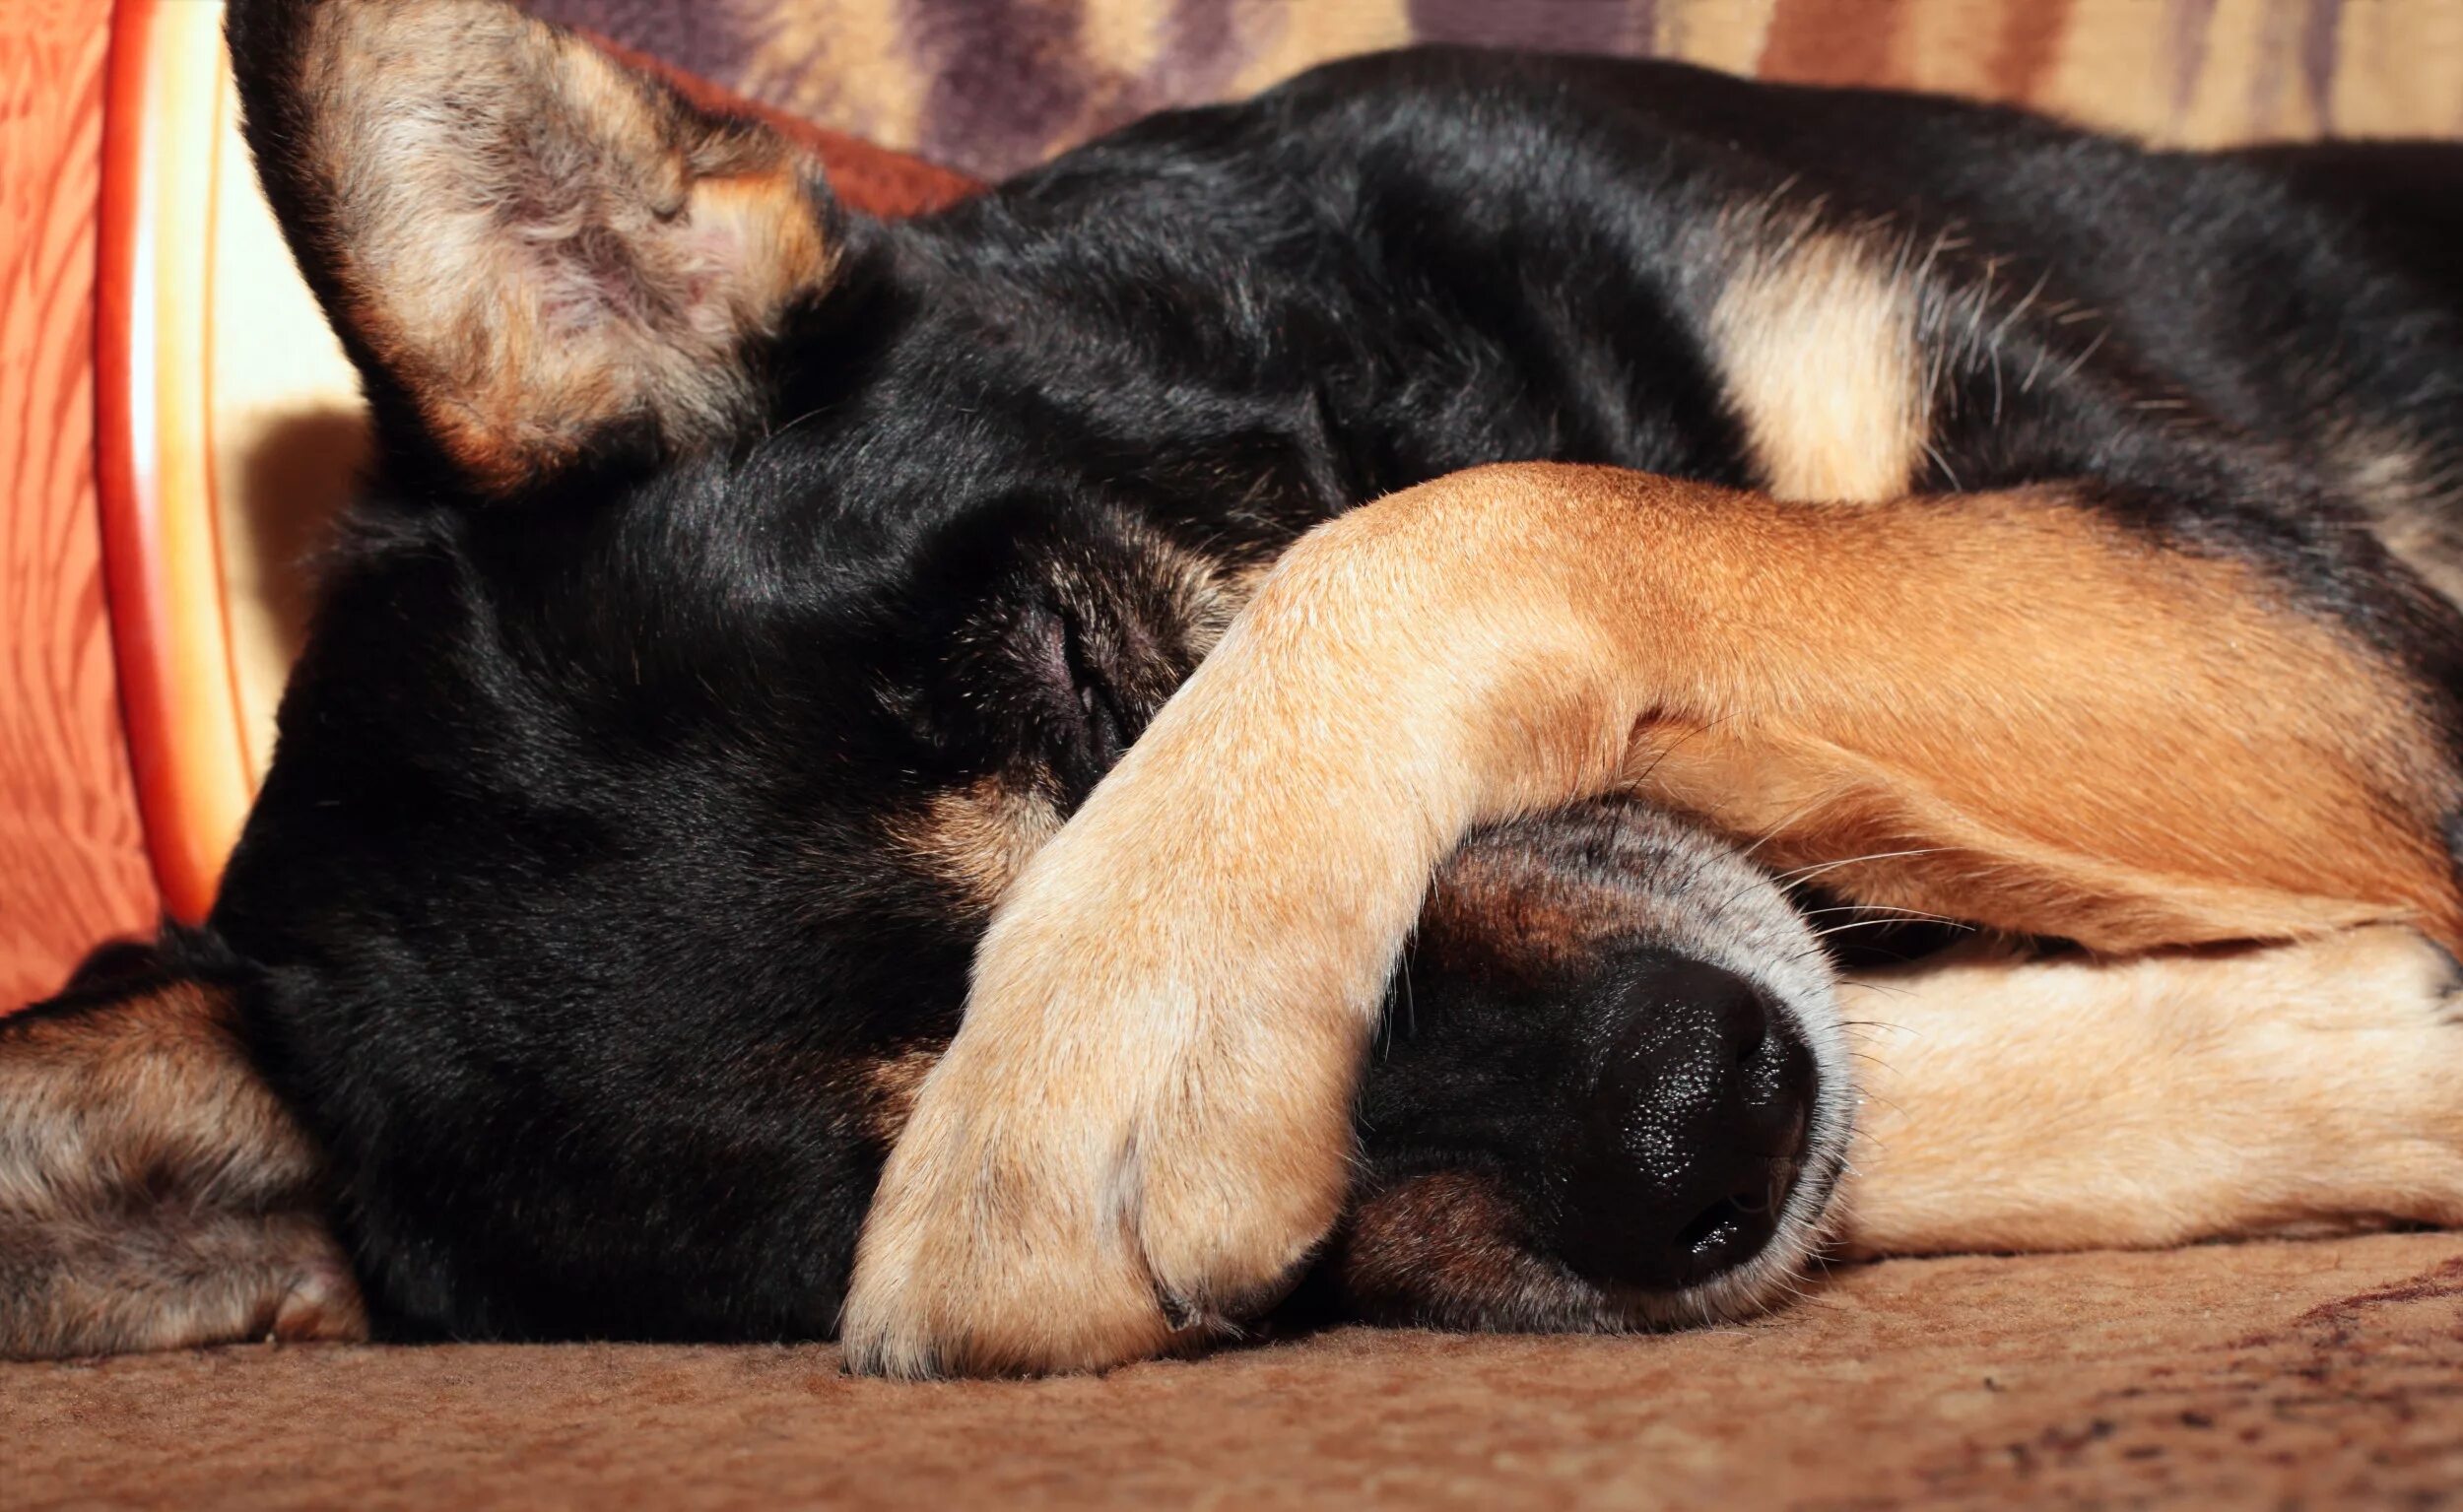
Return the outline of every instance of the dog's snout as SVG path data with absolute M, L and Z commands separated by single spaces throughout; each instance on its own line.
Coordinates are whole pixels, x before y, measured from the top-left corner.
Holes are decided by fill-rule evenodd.
M 1700 961 L 1652 953 L 1636 956 L 1604 987 L 1616 994 L 1616 1012 L 1605 1016 L 1587 1085 L 1579 1086 L 1557 1246 L 1562 1259 L 1589 1281 L 1608 1285 L 1669 1290 L 1697 1284 L 1752 1258 L 1770 1240 L 1796 1176 L 1818 1085 L 1812 1054 L 1785 1011 L 1745 978 Z

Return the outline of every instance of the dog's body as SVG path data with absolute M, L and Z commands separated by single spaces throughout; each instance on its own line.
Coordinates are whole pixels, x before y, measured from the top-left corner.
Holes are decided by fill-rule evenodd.
M 2259 1028 L 2197 985 L 2361 983 L 2334 1022 L 2378 1031 L 2329 1082 L 2381 1102 L 2381 1121 L 2289 1141 L 2267 1179 L 2185 1158 L 2161 1204 L 2116 1216 L 2096 1173 L 2163 1138 L 2113 1110 L 2121 1144 L 2004 1151 L 1963 1204 L 1955 1154 L 1858 1196 L 1871 1244 L 2152 1242 L 2317 1218 L 2463 1216 L 2438 956 L 2463 937 L 2452 860 L 2462 682 L 2463 290 L 2434 202 L 2403 195 L 2451 153 L 2158 157 L 2010 113 L 1906 97 L 1759 88 L 1674 67 L 1431 53 L 1337 64 L 1248 104 L 1159 117 L 934 218 L 891 228 L 841 214 L 782 143 L 697 115 L 560 34 L 475 0 L 235 4 L 232 33 L 252 147 L 297 254 L 367 380 L 382 453 L 283 710 L 281 750 L 207 927 L 8 1027 L 7 1346 L 47 1350 L 361 1327 L 325 1212 L 380 1327 L 470 1336 L 825 1336 L 835 1328 L 868 1200 L 907 1117 L 847 1312 L 857 1362 L 895 1370 L 1100 1363 L 1256 1310 L 1354 1199 L 1327 1268 L 1349 1307 L 1469 1326 L 1606 1327 L 1750 1306 L 1813 1245 L 1850 1136 L 1847 1057 L 1830 972 L 1798 908 L 1706 827 L 1847 896 L 2121 952 L 2361 930 L 2328 944 L 2103 973 L 2082 962 L 1940 967 L 1960 995 L 2087 995 L 2107 1038 L 2013 1053 L 2056 1102 L 2133 1032 L 2112 1003 L 2186 1003 L 2173 1082 L 2248 1065 Z M 226 1234 L 271 1233 L 260 1282 L 201 1301 L 178 1281 Z M 1352 1082 L 1390 982 L 1404 1007 L 1362 1093 L 1366 1179 L 1350 1182 Z M 2298 1083 L 2222 1097 L 2217 1127 L 2308 1117 Z M 1521 816 L 1460 852 L 1400 976 L 1395 955 L 1436 866 L 1474 822 Z M 104 1096 L 226 1113 L 118 1133 Z M 1115 776 L 1105 776 L 1246 606 L 1238 630 Z M 953 1056 L 975 945 L 1006 897 Z M 2335 1017 L 2286 1000 L 2269 1035 Z M 1697 819 L 1591 801 L 1623 787 Z

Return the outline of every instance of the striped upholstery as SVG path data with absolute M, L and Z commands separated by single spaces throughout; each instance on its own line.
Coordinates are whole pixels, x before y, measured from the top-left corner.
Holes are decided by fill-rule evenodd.
M 800 116 L 982 176 L 1011 172 L 1152 108 L 1239 97 L 1329 57 L 1418 40 L 1471 42 L 1669 57 L 1776 80 L 1907 87 L 2018 102 L 2164 144 L 2200 146 L 2328 136 L 2463 136 L 2463 4 L 2455 0 L 531 0 L 539 13 L 590 28 Z

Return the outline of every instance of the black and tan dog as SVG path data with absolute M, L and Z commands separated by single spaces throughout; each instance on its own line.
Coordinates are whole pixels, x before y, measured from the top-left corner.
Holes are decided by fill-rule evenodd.
M 2316 1221 L 2463 1218 L 2463 1031 L 2443 1019 L 2457 893 L 2463 362 L 2455 155 L 2425 148 L 2163 157 L 2010 113 L 1919 98 L 1755 87 L 1677 67 L 1437 52 L 1342 63 L 1245 104 L 1159 116 L 931 219 L 880 226 L 836 209 L 810 164 L 759 126 L 710 118 L 494 0 L 238 0 L 230 27 L 251 147 L 295 252 L 366 379 L 381 445 L 282 713 L 281 749 L 207 927 L 100 956 L 68 994 L 0 1025 L 0 1349 L 37 1354 L 277 1335 L 827 1337 L 879 1371 L 1065 1368 L 1138 1356 L 1257 1314 L 1308 1264 L 1350 1312 L 1467 1326 L 1609 1328 L 1733 1313 L 1774 1295 L 1828 1231 L 1854 1138 L 1845 1231 L 1867 1249 L 2161 1242 Z M 1957 952 L 1866 986 L 1837 983 L 1798 879 L 1838 899 L 2084 948 Z M 1884 989 L 1889 1087 L 1855 1136 L 1845 1002 Z

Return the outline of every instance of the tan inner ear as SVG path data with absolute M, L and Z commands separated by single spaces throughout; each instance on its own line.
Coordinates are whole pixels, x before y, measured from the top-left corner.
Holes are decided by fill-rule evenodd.
M 756 397 L 745 343 L 772 330 L 789 303 L 826 281 L 833 258 L 821 229 L 817 168 L 784 140 L 758 124 L 709 118 L 566 34 L 492 0 L 415 0 L 319 9 L 300 86 L 310 104 L 312 162 L 329 194 L 344 319 L 403 385 L 441 444 L 484 490 L 508 493 L 571 459 L 614 427 L 647 423 L 669 448 L 705 444 L 746 420 Z

